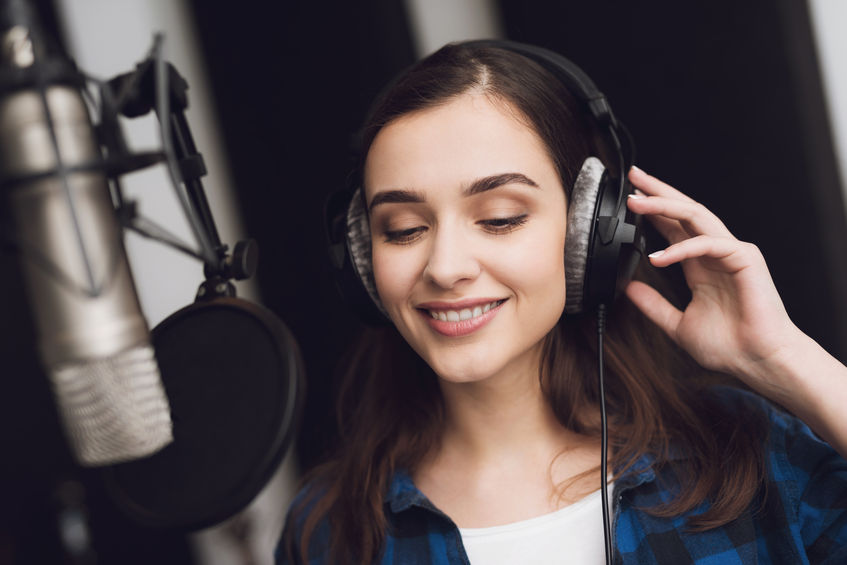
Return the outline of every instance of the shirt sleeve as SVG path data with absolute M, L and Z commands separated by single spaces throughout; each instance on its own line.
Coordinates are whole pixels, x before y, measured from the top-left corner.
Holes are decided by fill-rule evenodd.
M 823 564 L 847 563 L 847 462 L 830 446 L 819 438 L 801 421 L 772 407 L 768 407 L 772 424 L 770 442 L 774 449 L 770 454 L 773 480 L 784 483 L 779 486 L 789 493 L 792 498 L 792 507 L 796 513 L 797 526 L 810 563 Z

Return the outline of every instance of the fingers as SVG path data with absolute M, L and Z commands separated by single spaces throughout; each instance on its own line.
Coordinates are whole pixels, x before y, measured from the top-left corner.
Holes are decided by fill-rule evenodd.
M 719 218 L 705 207 L 671 186 L 633 166 L 628 175 L 631 182 L 636 188 L 636 193 L 629 196 L 627 206 L 634 212 L 646 216 L 663 237 L 673 244 L 680 242 L 688 238 L 703 235 L 733 238 L 732 234 Z
M 630 195 L 628 204 L 630 209 L 634 212 L 652 217 L 659 216 L 672 220 L 676 220 L 684 231 L 690 236 L 695 236 L 703 234 L 724 237 L 732 237 L 731 233 L 721 221 L 705 207 L 689 198 L 679 199 L 662 196 L 650 196 Z
M 666 300 L 660 293 L 645 283 L 638 281 L 632 281 L 625 290 L 627 297 L 654 323 L 666 332 L 670 337 L 676 341 L 676 330 L 684 314 Z
M 649 256 L 653 265 L 661 267 L 694 258 L 705 258 L 719 261 L 710 267 L 726 272 L 735 272 L 756 262 L 761 255 L 755 246 L 737 240 L 721 220 L 704 206 L 667 184 L 633 166 L 629 173 L 629 179 L 638 190 L 628 198 L 628 206 L 633 212 L 644 215 L 672 245 Z
M 650 216 L 645 217 L 667 241 L 672 244 L 681 241 L 690 237 L 690 236 L 682 227 L 678 221 L 656 215 Z
M 694 202 L 691 198 L 666 183 L 634 166 L 629 171 L 628 177 L 633 186 L 641 190 L 644 194 L 652 196 L 661 196 Z
M 739 241 L 733 238 L 726 238 L 701 235 L 681 241 L 649 255 L 651 263 L 657 267 L 663 267 L 689 259 L 698 258 L 707 258 L 715 260 L 715 264 L 710 264 L 709 268 L 728 273 L 738 272 L 752 265 L 762 257 L 757 248 L 751 244 Z

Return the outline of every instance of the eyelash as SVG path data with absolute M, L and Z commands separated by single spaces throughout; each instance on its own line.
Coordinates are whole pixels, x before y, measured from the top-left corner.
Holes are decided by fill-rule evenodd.
M 416 227 L 411 229 L 401 230 L 386 230 L 384 233 L 386 242 L 398 244 L 408 244 L 413 242 L 426 228 L 422 227 Z
M 479 222 L 487 228 L 490 233 L 497 234 L 504 234 L 512 231 L 524 224 L 528 221 L 528 213 L 516 216 L 503 218 L 498 218 L 486 220 Z
M 528 214 L 523 214 L 517 216 L 484 220 L 478 222 L 490 233 L 497 235 L 505 234 L 513 231 L 528 221 Z M 403 230 L 385 230 L 384 235 L 387 242 L 399 244 L 408 244 L 413 242 L 428 228 L 422 227 L 416 227 Z

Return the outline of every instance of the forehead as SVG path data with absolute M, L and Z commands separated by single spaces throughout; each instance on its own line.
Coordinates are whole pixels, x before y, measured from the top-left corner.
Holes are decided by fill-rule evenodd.
M 544 143 L 518 111 L 508 103 L 477 93 L 468 93 L 460 96 L 445 104 L 411 113 L 392 121 L 377 134 L 368 153 L 365 164 L 364 177 L 366 193 L 371 195 L 375 190 L 405 188 L 423 190 L 433 187 L 453 186 L 474 179 L 502 172 L 521 172 L 525 174 L 558 179 L 553 162 Z

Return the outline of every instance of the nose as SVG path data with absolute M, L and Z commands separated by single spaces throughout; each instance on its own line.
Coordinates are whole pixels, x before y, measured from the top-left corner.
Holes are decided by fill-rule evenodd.
M 424 278 L 442 288 L 451 289 L 463 281 L 469 281 L 474 279 L 481 273 L 481 265 L 468 238 L 458 230 L 438 229 L 431 242 L 427 264 L 423 273 Z

